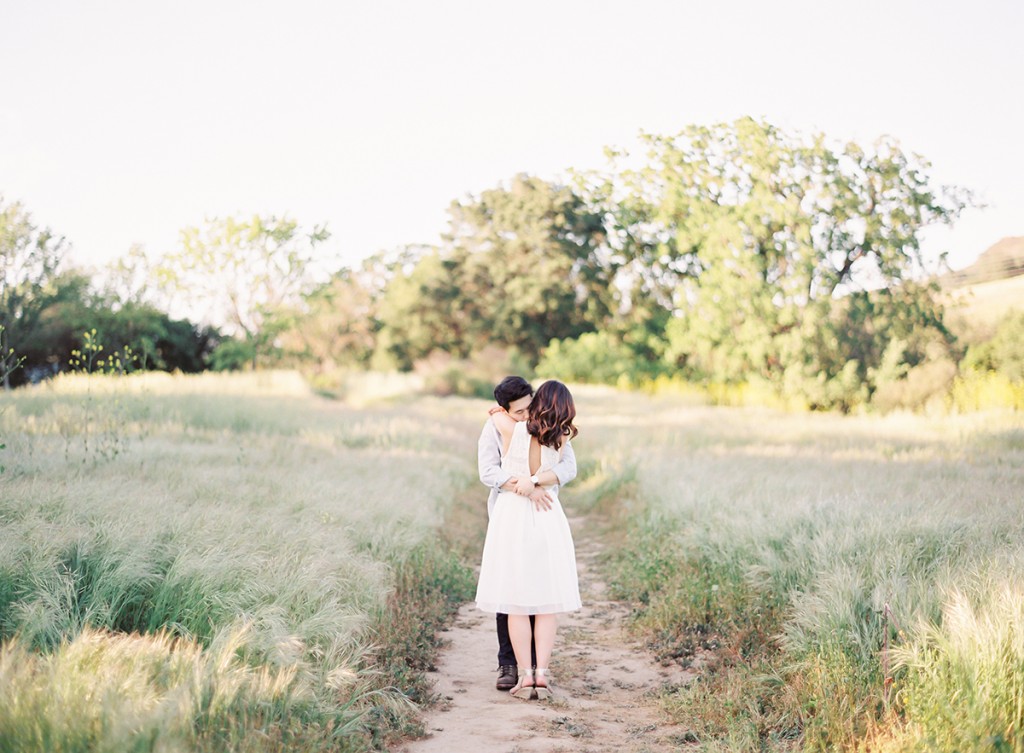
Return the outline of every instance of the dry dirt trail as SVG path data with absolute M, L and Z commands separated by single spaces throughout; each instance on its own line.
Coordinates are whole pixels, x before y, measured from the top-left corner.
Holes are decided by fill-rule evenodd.
M 657 711 L 655 695 L 663 686 L 689 682 L 695 674 L 676 665 L 660 666 L 648 652 L 627 637 L 625 627 L 629 606 L 609 599 L 595 563 L 602 544 L 584 518 L 570 520 L 574 533 L 583 609 L 562 618 L 551 667 L 555 697 L 552 701 L 522 701 L 494 689 L 497 646 L 493 615 L 482 613 L 471 604 L 463 605 L 452 627 L 444 636 L 449 643 L 439 657 L 437 672 L 431 674 L 444 701 L 428 713 L 424 721 L 428 737 L 398 746 L 403 753 L 637 753 L 678 750 L 689 742 L 686 729 L 670 723 Z

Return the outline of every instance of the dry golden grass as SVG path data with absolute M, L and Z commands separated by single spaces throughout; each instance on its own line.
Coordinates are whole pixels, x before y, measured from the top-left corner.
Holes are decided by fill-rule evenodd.
M 419 613 L 390 597 L 396 588 L 458 594 L 465 572 L 437 560 L 447 530 L 464 553 L 479 530 L 464 523 L 473 500 L 487 497 L 476 480 L 474 445 L 486 407 L 482 401 L 424 398 L 357 407 L 316 397 L 290 374 L 237 377 L 142 375 L 120 380 L 80 377 L 0 397 L 3 485 L 0 525 L 0 736 L 24 750 L 316 750 L 387 745 L 383 731 L 406 724 L 409 698 L 423 699 L 411 666 L 393 675 L 397 691 L 374 684 L 380 656 L 399 664 L 406 659 L 387 647 L 387 624 L 417 628 Z M 610 567 L 621 596 L 637 601 L 638 624 L 661 654 L 684 660 L 695 651 L 712 651 L 720 661 L 705 683 L 666 696 L 666 711 L 692 723 L 707 750 L 785 750 L 793 747 L 910 749 L 931 739 L 968 749 L 982 732 L 1019 734 L 1014 708 L 1024 708 L 1019 598 L 1024 577 L 1024 420 L 1012 411 L 943 416 L 848 417 L 698 406 L 678 397 L 655 397 L 580 386 L 577 397 L 581 478 L 567 490 L 574 505 L 601 510 L 617 522 Z M 978 724 L 953 728 L 942 712 L 966 675 L 989 680 L 986 691 L 957 695 Z M 885 630 L 894 644 L 892 693 L 884 693 L 880 651 Z M 66 714 L 46 700 L 55 696 L 81 712 Z M 457 503 L 461 520 L 447 525 Z M 885 615 L 888 604 L 903 633 Z
M 1016 751 L 1024 747 L 1024 616 L 1018 608 L 1024 597 L 1024 417 L 1010 410 L 954 416 L 889 415 L 884 417 L 792 414 L 768 410 L 709 408 L 596 391 L 579 396 L 581 436 L 575 444 L 581 457 L 599 456 L 602 467 L 630 477 L 628 498 L 604 506 L 621 538 L 609 561 L 617 594 L 637 602 L 637 626 L 663 656 L 686 662 L 699 653 L 711 668 L 695 686 L 665 696 L 666 710 L 697 733 L 706 750 L 855 749 L 869 739 L 892 750 L 910 750 L 937 740 L 939 750 L 996 749 L 994 739 Z M 886 691 L 882 648 L 886 631 L 894 648 L 888 658 L 893 687 Z M 972 718 L 970 725 L 955 723 L 956 716 Z
M 949 299 L 947 321 L 952 331 L 968 343 L 980 342 L 991 337 L 998 323 L 1010 312 L 1024 310 L 1024 275 L 1011 278 L 991 281 L 949 290 L 947 294 Z
M 21 750 L 360 749 L 409 722 L 409 696 L 422 692 L 394 640 L 409 626 L 388 623 L 392 589 L 427 588 L 439 607 L 467 584 L 468 571 L 447 565 L 438 532 L 454 498 L 475 480 L 474 447 L 482 410 L 468 401 L 426 399 L 362 410 L 314 396 L 293 373 L 247 375 L 62 377 L 49 385 L 4 395 L 0 404 L 3 497 L 0 501 L 0 638 L 6 642 L 0 686 L 0 738 Z M 88 714 L 66 713 L 48 700 L 60 695 L 75 709 L 95 697 L 107 699 Z M 418 627 L 415 641 L 430 642 Z M 423 626 L 435 619 L 423 611 Z

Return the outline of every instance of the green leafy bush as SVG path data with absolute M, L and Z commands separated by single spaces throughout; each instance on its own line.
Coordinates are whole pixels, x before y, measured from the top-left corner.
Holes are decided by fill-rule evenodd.
M 551 340 L 546 349 L 537 367 L 537 372 L 543 376 L 571 382 L 622 385 L 636 384 L 651 371 L 651 366 L 640 360 L 632 349 L 613 334 L 603 331 L 583 334 L 574 339 Z
M 1001 321 L 991 339 L 970 347 L 961 364 L 964 370 L 997 372 L 1013 382 L 1024 383 L 1024 312 L 1014 312 Z
M 255 356 L 255 348 L 251 343 L 236 339 L 228 339 L 221 342 L 212 353 L 210 360 L 210 368 L 215 371 L 239 371 L 250 367 Z

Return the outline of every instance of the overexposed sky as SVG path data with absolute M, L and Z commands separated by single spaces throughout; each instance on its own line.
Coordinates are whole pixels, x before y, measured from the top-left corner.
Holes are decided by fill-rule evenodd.
M 1024 3 L 1017 0 L 934 1 L 648 0 L 529 0 L 512 3 L 462 0 L 342 2 L 207 0 L 90 2 L 0 0 L 0 195 L 26 205 L 37 222 L 69 237 L 79 264 L 98 265 L 122 255 L 136 242 L 155 254 L 174 248 L 181 228 L 227 214 L 285 213 L 306 226 L 326 222 L 333 234 L 329 250 L 350 261 L 407 243 L 437 243 L 451 201 L 495 186 L 522 171 L 552 179 L 567 168 L 603 167 L 603 146 L 634 146 L 638 132 L 673 133 L 688 124 L 717 122 L 749 115 L 792 129 L 867 142 L 886 132 L 931 161 L 936 179 L 974 189 L 989 209 L 968 212 L 953 232 L 933 232 L 925 241 L 928 252 L 950 251 L 951 266 L 962 267 L 1002 236 L 1024 235 Z

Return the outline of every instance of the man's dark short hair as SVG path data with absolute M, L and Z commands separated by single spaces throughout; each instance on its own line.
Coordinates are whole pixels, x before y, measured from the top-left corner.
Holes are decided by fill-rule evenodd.
M 529 382 L 519 376 L 507 376 L 494 388 L 494 397 L 498 404 L 505 409 L 508 410 L 512 402 L 527 396 L 531 396 L 535 393 Z

